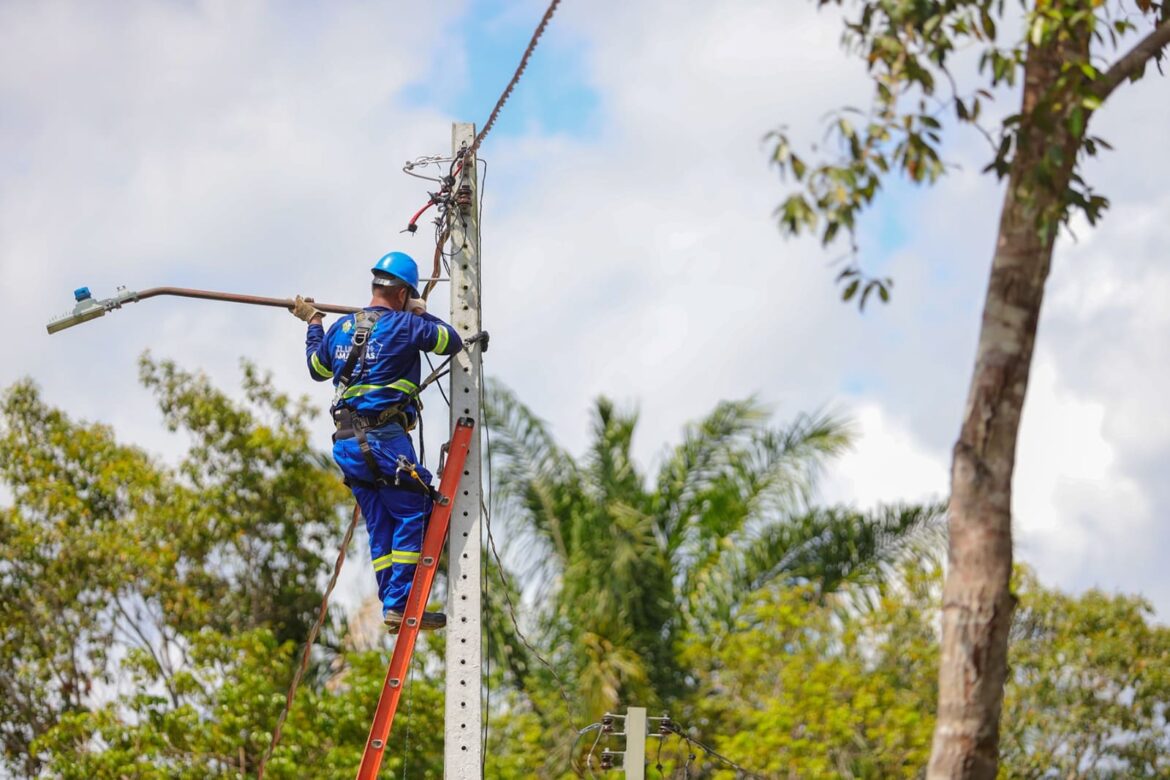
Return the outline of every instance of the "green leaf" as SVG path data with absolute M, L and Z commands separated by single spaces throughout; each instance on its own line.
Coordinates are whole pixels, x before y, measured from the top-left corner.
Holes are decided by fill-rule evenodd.
M 827 245 L 832 242 L 838 233 L 840 227 L 840 223 L 835 221 L 830 221 L 827 225 L 822 238 L 822 245 Z
M 863 290 L 859 303 L 859 309 L 863 311 L 867 299 L 877 284 L 877 282 L 872 280 L 866 284 Z
M 842 294 L 842 301 L 849 301 L 856 293 L 860 285 L 860 279 L 853 279 L 845 288 Z
M 792 153 L 790 160 L 793 172 L 797 180 L 803 180 L 806 169 L 805 163 L 796 155 Z
M 1043 41 L 1046 29 L 1046 20 L 1042 15 L 1038 14 L 1032 20 L 1029 32 L 1029 40 L 1032 46 L 1039 46 Z
M 984 31 L 988 38 L 994 40 L 996 36 L 996 25 L 991 15 L 986 8 L 981 10 L 981 23 Z

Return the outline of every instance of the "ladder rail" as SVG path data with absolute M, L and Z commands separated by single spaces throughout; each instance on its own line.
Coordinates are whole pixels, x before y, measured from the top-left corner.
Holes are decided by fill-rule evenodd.
M 375 780 L 386 752 L 387 743 L 420 628 L 420 622 L 427 604 L 455 505 L 456 496 L 470 447 L 475 421 L 467 416 L 457 421 L 440 481 L 439 498 L 433 506 L 402 622 L 357 775 L 357 780 Z

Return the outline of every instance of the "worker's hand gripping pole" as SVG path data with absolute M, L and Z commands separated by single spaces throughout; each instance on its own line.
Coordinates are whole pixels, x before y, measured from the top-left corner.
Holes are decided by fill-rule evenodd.
M 403 619 L 357 776 L 358 780 L 375 780 L 384 756 L 395 713 L 407 676 L 422 617 L 428 601 L 439 559 L 445 542 L 461 479 L 471 444 L 474 420 L 466 417 L 458 419 L 451 441 L 447 459 L 440 479 L 439 496 L 432 509 Z

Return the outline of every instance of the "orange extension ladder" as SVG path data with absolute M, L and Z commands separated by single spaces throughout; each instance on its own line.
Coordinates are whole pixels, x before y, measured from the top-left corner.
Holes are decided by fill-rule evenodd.
M 439 494 L 432 509 L 402 622 L 357 776 L 358 780 L 375 780 L 382 762 L 391 728 L 418 635 L 420 622 L 428 601 L 438 563 L 447 535 L 455 497 L 469 451 L 475 422 L 470 418 L 464 417 L 457 420 L 440 480 Z

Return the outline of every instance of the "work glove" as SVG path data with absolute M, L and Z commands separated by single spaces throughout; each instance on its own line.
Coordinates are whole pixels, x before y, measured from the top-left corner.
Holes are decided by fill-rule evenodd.
M 311 298 L 307 299 L 299 295 L 295 298 L 295 304 L 290 310 L 297 318 L 309 323 L 315 318 L 324 316 L 324 313 L 316 309 Z
M 425 314 L 427 310 L 426 302 L 421 298 L 409 298 L 405 305 L 405 310 L 410 313 L 417 314 Z

